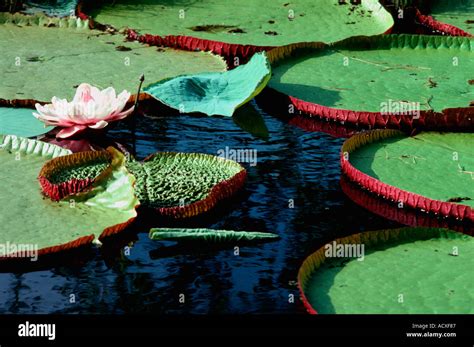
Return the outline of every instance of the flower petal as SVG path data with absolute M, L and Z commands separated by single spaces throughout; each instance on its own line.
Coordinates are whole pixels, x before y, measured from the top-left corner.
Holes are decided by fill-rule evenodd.
M 127 110 L 120 113 L 115 114 L 110 117 L 109 116 L 109 121 L 114 121 L 123 119 L 133 112 L 135 107 L 133 106 Z
M 33 113 L 33 117 L 34 116 L 38 119 L 46 123 L 47 122 L 53 123 L 57 125 L 62 125 L 60 126 L 67 127 L 72 125 L 75 124 L 68 121 L 68 120 L 63 118 L 62 116 L 55 113 L 55 109 L 52 108 L 52 105 L 47 105 L 41 106 L 40 104 L 36 104 L 35 106 L 38 112 L 39 113 Z
M 97 88 L 98 87 L 90 86 L 91 90 L 91 95 L 93 99 L 97 102 L 99 102 L 102 98 L 102 91 L 101 91 Z
M 63 129 L 55 136 L 58 138 L 67 138 L 72 136 L 78 133 L 87 129 L 87 126 L 77 125 L 71 127 Z
M 87 102 L 94 99 L 92 95 L 94 91 L 94 94 L 98 89 L 94 87 L 87 83 L 84 83 L 80 84 L 76 91 L 75 95 L 73 99 L 73 103 Z
M 100 129 L 105 128 L 108 124 L 108 122 L 102 120 L 96 123 L 97 124 L 89 125 L 89 128 L 96 129 Z

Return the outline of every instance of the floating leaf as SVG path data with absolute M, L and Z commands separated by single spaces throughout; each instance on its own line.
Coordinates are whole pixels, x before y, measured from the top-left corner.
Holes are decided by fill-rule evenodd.
M 100 182 L 104 177 L 109 176 L 112 170 L 122 161 L 123 155 L 110 146 L 107 150 L 101 151 L 90 151 L 75 153 L 68 156 L 55 158 L 46 163 L 41 170 L 38 177 L 44 194 L 57 201 L 61 200 L 68 196 L 77 194 L 93 188 L 95 183 Z
M 62 20 L 38 16 L 34 17 L 4 14 L 0 13 L 0 23 L 12 22 L 0 25 L 0 44 L 2 48 L 0 59 L 0 73 L 2 77 L 2 83 L 0 87 L 0 99 L 13 100 L 22 100 L 34 106 L 34 101 L 49 102 L 53 96 L 71 99 L 76 89 L 81 83 L 86 82 L 100 88 L 112 86 L 119 91 L 125 90 L 136 91 L 139 77 L 143 73 L 148 83 L 184 74 L 191 74 L 207 71 L 223 71 L 227 68 L 221 58 L 206 52 L 189 52 L 165 48 L 157 51 L 156 47 L 149 47 L 136 42 L 124 42 L 124 36 L 117 34 L 113 35 L 83 27 L 82 22 L 68 19 Z M 115 50 L 115 46 L 126 46 L 132 50 L 124 52 Z M 47 28 L 48 20 L 57 27 Z
M 405 208 L 410 208 L 467 221 L 474 221 L 474 191 L 473 187 L 474 173 L 474 133 L 442 133 L 428 132 L 409 137 L 399 131 L 391 130 L 377 130 L 356 135 L 346 141 L 342 148 L 343 155 L 341 160 L 343 173 L 351 180 L 369 191 L 395 203 L 400 204 Z
M 236 108 L 246 103 L 259 94 L 269 81 L 271 72 L 269 64 L 264 52 L 255 54 L 249 62 L 232 70 L 220 73 L 207 73 L 192 75 L 181 76 L 168 80 L 158 82 L 147 87 L 144 91 L 165 104 L 184 113 L 200 112 L 209 115 L 215 115 L 232 116 Z
M 191 217 L 207 211 L 216 205 L 218 201 L 231 196 L 243 186 L 246 176 L 246 170 L 237 162 L 210 155 L 194 153 L 170 153 L 162 152 L 149 157 L 142 163 L 134 161 L 128 161 L 127 167 L 137 180 L 135 187 L 139 200 L 144 206 L 154 209 L 162 215 L 178 218 Z
M 365 232 L 338 239 L 323 246 L 305 260 L 298 273 L 298 281 L 304 304 L 310 313 L 373 314 L 429 314 L 474 313 L 474 307 L 465 303 L 474 300 L 472 269 L 474 265 L 474 237 L 442 229 L 405 228 Z
M 438 127 L 447 128 L 464 127 L 472 129 L 472 108 L 468 107 L 472 99 L 474 86 L 469 84 L 465 71 L 474 71 L 474 61 L 472 57 L 474 40 L 466 37 L 455 37 L 400 35 L 386 35 L 373 37 L 356 37 L 330 45 L 311 43 L 277 48 L 268 53 L 274 74 L 268 86 L 288 96 L 296 109 L 323 118 L 375 127 Z
M 351 182 L 343 175 L 340 181 L 341 188 L 345 195 L 355 203 L 374 214 L 378 215 L 387 220 L 394 221 L 401 225 L 413 227 L 444 228 L 474 236 L 474 225 L 471 223 L 465 223 L 451 219 L 445 218 L 441 218 L 433 214 L 422 213 L 414 209 L 406 208 L 400 208 L 399 205 L 387 200 L 383 199 L 376 195 Z
M 98 23 L 114 25 L 117 29 L 126 27 L 163 37 L 170 35 L 195 38 L 189 42 L 190 46 L 198 44 L 199 39 L 210 40 L 239 45 L 270 46 L 280 46 L 295 42 L 314 41 L 334 42 L 355 35 L 370 35 L 381 34 L 389 30 L 393 25 L 393 18 L 377 0 L 365 0 L 359 5 L 351 5 L 348 0 L 343 4 L 339 4 L 339 0 L 301 0 L 295 3 L 263 0 L 243 0 L 235 3 L 223 0 L 203 0 L 196 2 L 186 2 L 184 7 L 182 2 L 166 2 L 151 0 L 136 2 L 118 0 L 92 9 L 91 15 Z M 216 48 L 223 45 L 215 43 Z
M 122 165 L 117 165 L 113 171 L 91 190 L 84 194 L 75 196 L 67 201 L 54 202 L 43 197 L 37 178 L 38 174 L 45 163 L 52 158 L 66 155 L 71 152 L 59 147 L 41 142 L 13 136 L 0 136 L 0 179 L 2 183 L 2 193 L 0 197 L 0 205 L 9 207 L 2 210 L 0 217 L 0 243 L 37 250 L 39 255 L 67 250 L 89 244 L 96 240 L 121 231 L 136 217 L 135 207 L 139 204 L 133 190 L 134 179 Z M 25 257 L 25 254 L 8 251 L 13 248 L 8 248 L 0 256 L 11 257 Z

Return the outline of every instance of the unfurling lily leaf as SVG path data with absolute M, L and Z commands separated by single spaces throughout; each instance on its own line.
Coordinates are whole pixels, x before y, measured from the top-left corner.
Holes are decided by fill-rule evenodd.
M 108 175 L 119 166 L 123 165 L 124 157 L 120 152 L 110 146 L 107 150 L 97 151 L 90 151 L 75 153 L 68 156 L 55 158 L 47 162 L 40 171 L 38 178 L 44 194 L 53 200 L 57 201 L 61 200 L 70 195 L 75 195 L 93 189 L 95 185 Z
M 246 177 L 246 170 L 237 162 L 212 155 L 197 153 L 175 153 L 159 152 L 145 159 L 143 163 L 132 160 L 127 161 L 126 165 L 128 170 L 136 177 L 137 181 L 135 187 L 136 193 L 142 205 L 155 210 L 160 215 L 176 219 L 192 217 L 208 211 L 220 201 L 230 197 L 243 187 Z
M 200 112 L 209 115 L 221 115 L 230 117 L 234 113 L 235 109 L 246 103 L 261 92 L 268 82 L 271 75 L 271 69 L 265 53 L 261 52 L 254 55 L 248 63 L 240 66 L 232 70 L 224 72 L 203 73 L 194 75 L 185 75 L 170 79 L 158 82 L 147 87 L 144 91 L 168 106 L 178 110 L 182 113 Z
M 202 229 L 191 229 L 169 228 L 155 228 L 150 231 L 149 237 L 153 240 L 184 241 L 204 241 L 210 243 L 224 243 L 242 241 L 247 242 L 261 240 L 279 239 L 278 235 L 270 233 L 224 230 Z
M 125 118 L 133 111 L 133 107 L 123 111 L 131 94 L 124 90 L 117 96 L 114 88 L 109 87 L 101 91 L 101 90 L 86 83 L 82 83 L 77 89 L 73 101 L 69 102 L 65 99 L 60 99 L 56 97 L 52 97 L 52 103 L 43 106 L 37 103 L 36 106 L 38 113 L 33 113 L 35 117 L 42 121 L 47 125 L 57 126 L 65 128 L 58 133 L 56 137 L 63 138 L 67 138 L 79 133 L 89 128 L 94 129 L 102 129 L 106 127 L 109 122 L 116 121 Z

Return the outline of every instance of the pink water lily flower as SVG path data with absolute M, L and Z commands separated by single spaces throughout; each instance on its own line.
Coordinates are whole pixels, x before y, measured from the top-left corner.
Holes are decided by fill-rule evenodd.
M 52 103 L 43 106 L 37 103 L 35 106 L 38 112 L 32 114 L 47 125 L 60 127 L 64 128 L 56 136 L 59 138 L 68 138 L 89 128 L 94 129 L 101 129 L 107 126 L 111 122 L 125 118 L 133 111 L 133 107 L 123 111 L 131 94 L 124 90 L 117 97 L 115 90 L 111 87 L 101 90 L 83 82 L 77 89 L 72 102 L 68 102 L 66 99 L 52 98 Z

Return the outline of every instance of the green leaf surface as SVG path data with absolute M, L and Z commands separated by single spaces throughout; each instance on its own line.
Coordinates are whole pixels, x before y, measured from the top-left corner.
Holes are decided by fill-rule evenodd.
M 313 103 L 339 109 L 360 111 L 383 112 L 384 106 L 391 102 L 400 105 L 410 104 L 423 110 L 441 111 L 447 108 L 468 107 L 474 98 L 474 85 L 468 81 L 474 80 L 474 62 L 473 56 L 474 39 L 466 38 L 434 36 L 385 35 L 369 38 L 353 38 L 327 47 L 301 50 L 273 65 L 273 76 L 268 85 L 285 94 Z
M 163 240 L 172 241 L 200 241 L 208 243 L 225 243 L 242 241 L 246 242 L 270 239 L 276 239 L 280 236 L 270 233 L 224 230 L 202 229 L 163 228 L 155 228 L 150 231 L 149 236 L 152 240 L 165 241 Z
M 38 101 L 49 102 L 53 96 L 71 99 L 80 83 L 86 82 L 101 88 L 112 86 L 119 92 L 125 89 L 133 93 L 137 90 L 139 76 L 144 73 L 147 84 L 179 75 L 215 71 L 224 71 L 227 67 L 221 58 L 206 52 L 188 52 L 165 48 L 148 47 L 137 42 L 125 42 L 123 36 L 118 34 L 114 35 L 98 31 L 74 27 L 76 22 L 68 20 L 50 19 L 40 16 L 31 17 L 27 16 L 0 14 L 0 23 L 13 22 L 0 25 L 0 44 L 2 51 L 0 58 L 0 73 L 2 77 L 2 83 L 0 87 L 0 98 L 9 100 L 16 99 L 33 99 Z M 44 27 L 47 22 L 55 23 L 56 27 Z
M 213 187 L 222 181 L 230 179 L 244 169 L 238 163 L 211 155 L 192 153 L 169 153 L 163 152 L 155 155 L 149 160 L 142 163 L 131 161 L 127 162 L 127 167 L 137 180 L 135 188 L 138 198 L 143 205 L 154 208 L 166 208 L 192 204 L 208 197 Z
M 474 207 L 474 134 L 468 133 L 447 133 L 425 132 L 412 137 L 405 137 L 401 136 L 388 138 L 368 144 L 351 153 L 349 159 L 352 165 L 364 173 L 392 186 L 436 200 L 447 202 L 454 202 L 472 207 Z
M 474 0 L 433 0 L 431 3 L 431 11 L 430 15 L 440 22 L 446 23 L 457 27 L 473 35 L 474 35 Z
M 0 134 L 9 134 L 24 137 L 31 137 L 41 135 L 53 129 L 51 126 L 45 127 L 44 123 L 41 122 L 32 115 L 33 111 L 32 109 L 16 108 L 0 108 Z
M 5 207 L 0 215 L 0 243 L 7 243 L 17 245 L 31 245 L 39 250 L 68 243 L 85 236 L 94 235 L 97 239 L 105 229 L 127 222 L 136 216 L 135 206 L 139 204 L 133 191 L 134 178 L 128 172 L 123 165 L 117 166 L 107 178 L 86 194 L 75 197 L 74 202 L 68 201 L 53 202 L 42 195 L 37 177 L 42 167 L 49 159 L 71 153 L 59 147 L 41 142 L 13 136 L 0 136 L 0 180 L 2 184 L 2 194 L 0 194 L 0 204 Z
M 128 27 L 144 33 L 159 35 L 185 35 L 198 38 L 236 44 L 263 46 L 280 46 L 296 42 L 313 41 L 334 42 L 355 35 L 371 35 L 382 34 L 392 27 L 393 19 L 377 0 L 363 0 L 361 5 L 355 6 L 348 3 L 339 6 L 339 0 L 295 0 L 290 2 L 265 0 L 242 0 L 237 2 L 222 0 L 176 1 L 143 0 L 138 2 L 131 0 L 118 0 L 91 11 L 91 16 L 100 23 L 112 25 L 117 28 Z
M 446 314 L 474 313 L 474 307 L 468 303 L 474 301 L 474 277 L 472 271 L 474 264 L 474 237 L 441 229 L 426 229 L 406 228 L 393 231 L 369 232 L 342 239 L 336 240 L 336 246 L 331 242 L 332 248 L 349 246 L 353 250 L 360 246 L 364 246 L 364 259 L 360 261 L 353 257 L 337 257 L 337 253 L 333 252 L 327 248 L 332 256 L 327 258 L 320 266 L 310 266 L 309 257 L 302 269 L 308 266 L 305 270 L 304 292 L 311 305 L 319 314 Z M 311 256 L 315 264 L 319 257 Z M 367 234 L 363 240 L 359 235 Z
M 151 85 L 144 89 L 144 91 L 168 106 L 178 110 L 183 113 L 199 112 L 209 115 L 215 115 L 232 116 L 236 108 L 244 104 L 260 93 L 267 83 L 270 78 L 271 71 L 269 63 L 264 52 L 254 55 L 248 63 L 229 71 L 218 73 L 206 73 L 194 75 L 186 75 L 163 81 Z

